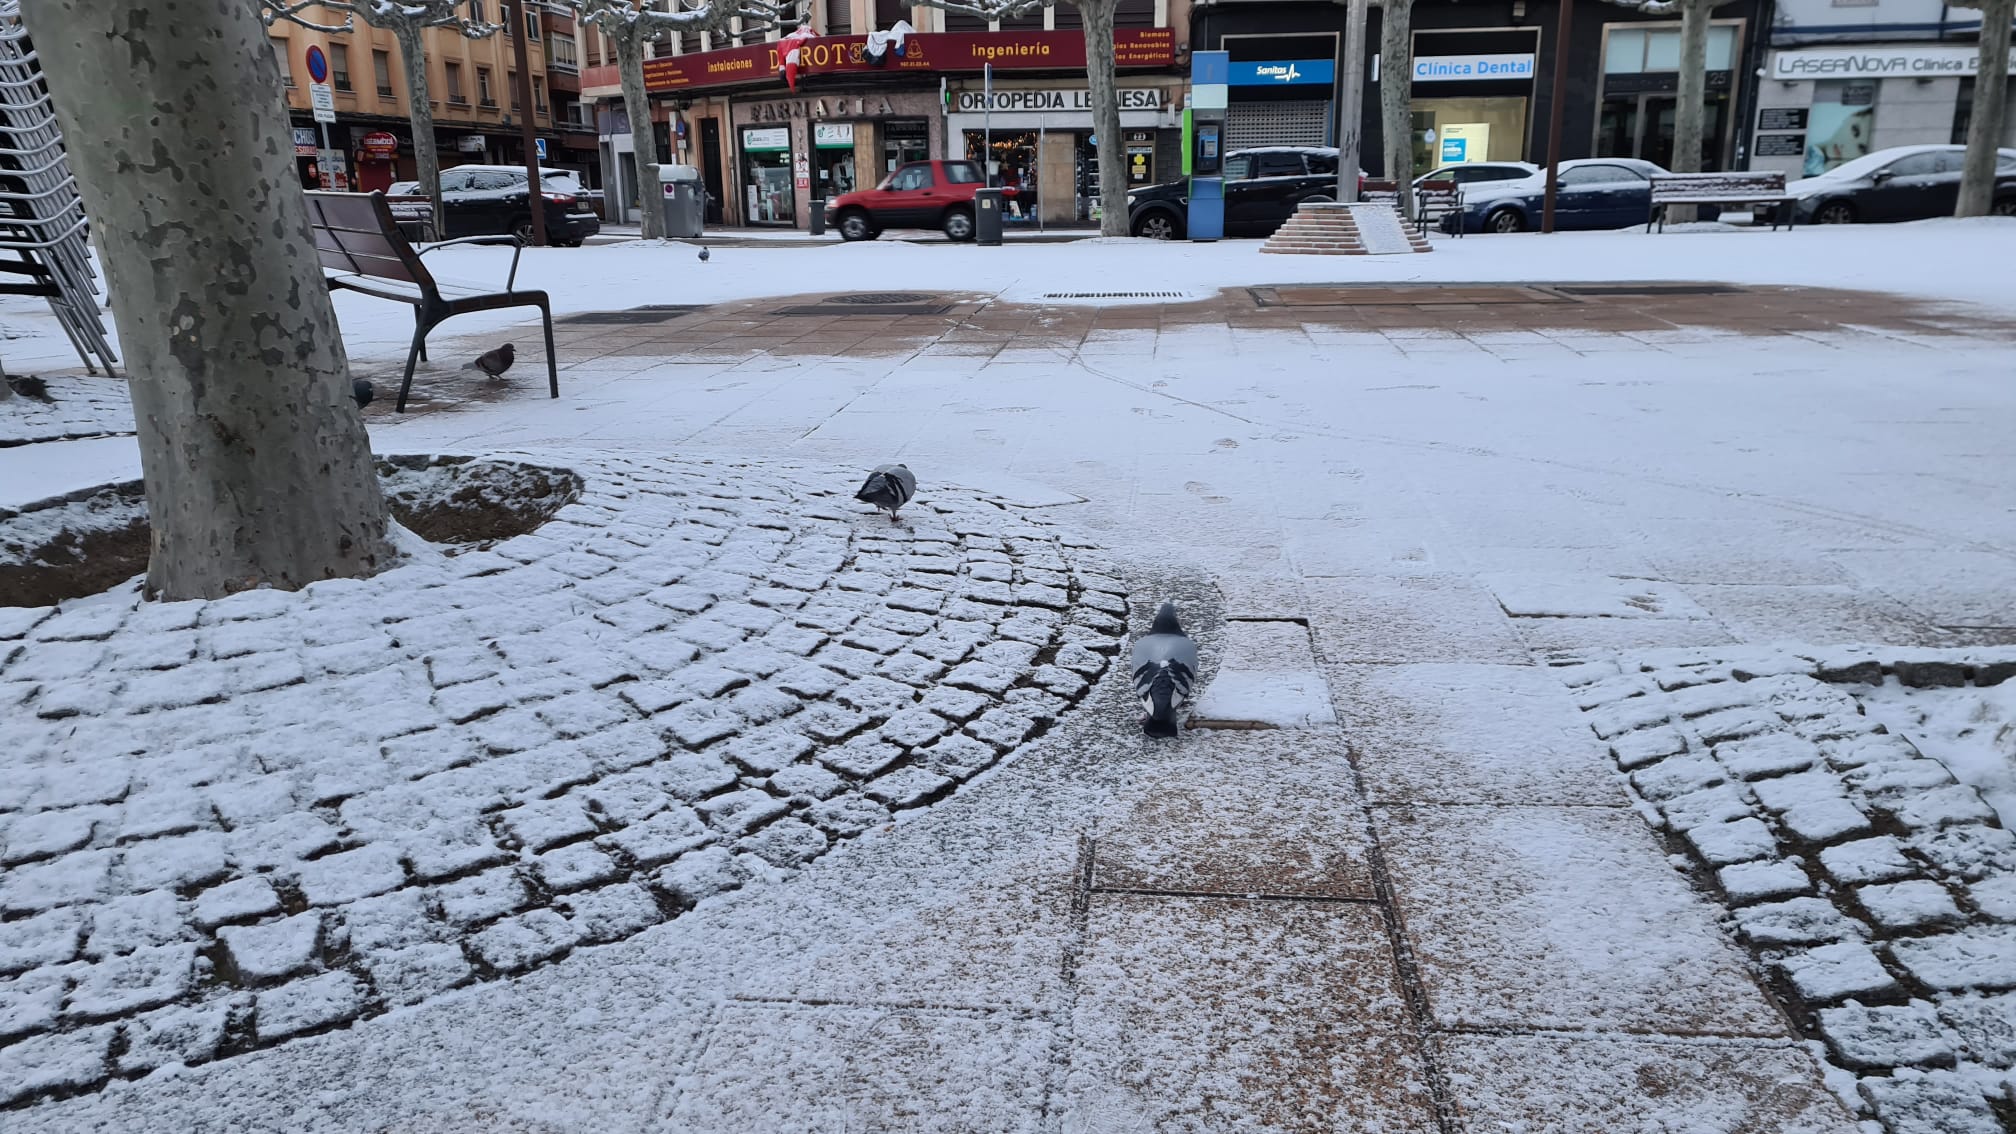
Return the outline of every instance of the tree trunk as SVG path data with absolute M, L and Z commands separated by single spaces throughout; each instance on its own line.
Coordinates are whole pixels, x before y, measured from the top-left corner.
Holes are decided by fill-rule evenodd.
M 407 84 L 409 116 L 416 162 L 416 176 L 422 193 L 430 198 L 436 239 L 445 235 L 445 217 L 440 188 L 440 167 L 422 32 L 409 21 L 398 21 L 389 25 L 398 42 Z
M 1982 30 L 1961 187 L 1955 214 L 1962 217 L 1987 215 L 1991 209 L 2000 140 L 2003 132 L 2008 85 L 2008 66 L 2011 47 L 2010 23 L 2016 12 L 2016 0 L 1987 0 L 1982 7 Z
M 619 73 L 626 110 L 630 123 L 636 170 L 636 190 L 643 239 L 664 239 L 666 235 L 649 103 L 642 70 L 645 43 L 648 34 L 642 22 L 617 28 L 613 39 L 618 57 Z
M 320 579 L 369 575 L 390 563 L 386 511 L 362 421 L 351 399 L 347 360 L 310 235 L 272 45 L 253 5 L 189 0 L 24 0 L 77 179 L 106 272 L 133 398 L 153 535 L 148 591 L 166 600 L 211 598 L 262 585 L 291 590 Z
M 1095 136 L 1100 183 L 1101 235 L 1110 237 L 1129 235 L 1125 146 L 1118 103 L 1114 35 L 1117 0 L 1078 0 L 1086 49 L 1088 86 Z
M 1670 168 L 1675 172 L 1699 172 L 1702 168 L 1706 94 L 1706 51 L 1713 6 L 1721 0 L 1681 0 L 1680 54 L 1673 150 Z M 1698 209 L 1690 205 L 1675 205 L 1668 208 L 1668 219 L 1681 223 L 1695 221 Z
M 1411 11 L 1413 0 L 1383 0 L 1382 22 L 1380 94 L 1385 176 L 1397 182 L 1404 213 L 1411 219 L 1415 214 L 1417 204 L 1409 186 L 1414 177 L 1412 120 L 1410 103 L 1412 63 Z

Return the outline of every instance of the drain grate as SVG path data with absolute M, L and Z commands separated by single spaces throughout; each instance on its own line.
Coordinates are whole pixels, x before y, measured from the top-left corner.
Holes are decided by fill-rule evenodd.
M 584 313 L 554 320 L 557 325 L 641 325 L 659 323 L 704 309 L 704 305 L 653 305 L 622 311 Z
M 1181 299 L 1188 298 L 1187 293 L 1171 291 L 1147 291 L 1117 292 L 1067 292 L 1045 293 L 1043 298 L 1050 299 L 1164 298 L 1171 299 Z
M 872 293 L 857 293 L 830 297 L 821 302 L 832 304 L 872 306 L 888 306 L 924 304 L 936 300 L 936 296 L 926 293 L 888 292 L 876 292 Z
M 1614 283 L 1582 285 L 1551 284 L 1551 289 L 1568 295 L 1605 296 L 1678 296 L 1743 294 L 1747 289 L 1741 287 L 1720 284 L 1688 283 L 1663 284 L 1659 283 L 1638 284 Z

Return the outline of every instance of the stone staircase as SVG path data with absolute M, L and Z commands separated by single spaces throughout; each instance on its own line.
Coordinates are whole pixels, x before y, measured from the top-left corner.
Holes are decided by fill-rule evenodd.
M 1293 216 L 1262 245 L 1261 252 L 1289 254 L 1356 255 L 1426 252 L 1432 250 L 1427 238 L 1412 227 L 1389 205 L 1368 203 L 1304 202 Z

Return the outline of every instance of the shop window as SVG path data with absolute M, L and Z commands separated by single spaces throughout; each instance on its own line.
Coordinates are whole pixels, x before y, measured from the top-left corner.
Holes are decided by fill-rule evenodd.
M 1680 32 L 1677 25 L 1644 28 L 1625 25 L 1609 25 L 1604 62 L 1605 75 L 1678 72 L 1680 57 Z M 1718 23 L 1710 26 L 1706 52 L 1707 71 L 1731 71 L 1735 55 L 1738 29 L 1735 25 Z
M 445 71 L 445 85 L 447 100 L 451 105 L 467 105 L 467 99 L 463 89 L 461 64 L 447 61 L 444 65 Z
M 341 92 L 351 92 L 353 88 L 350 76 L 349 53 L 347 46 L 339 44 L 331 44 L 328 52 L 331 79 L 334 89 Z
M 826 35 L 845 35 L 852 34 L 852 0 L 824 0 Z
M 1804 176 L 1815 176 L 1871 152 L 1877 88 L 1875 80 L 1823 80 L 1815 82 L 1813 100 L 1809 109 L 1803 170 Z
M 1118 0 L 1115 15 L 1115 28 L 1149 28 L 1157 26 L 1155 16 L 1156 5 L 1155 0 Z
M 377 94 L 382 98 L 393 98 L 395 93 L 393 86 L 388 52 L 383 51 L 373 51 L 373 67 Z

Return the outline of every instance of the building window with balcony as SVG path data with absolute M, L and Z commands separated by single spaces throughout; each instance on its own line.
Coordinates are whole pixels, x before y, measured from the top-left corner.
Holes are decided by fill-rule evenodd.
M 543 116 L 549 114 L 544 81 L 541 77 L 534 76 L 531 80 L 533 100 L 536 114 Z
M 572 72 L 578 70 L 579 60 L 577 43 L 574 37 L 556 33 L 551 40 L 548 63 L 550 68 L 556 68 Z
M 348 47 L 340 44 L 332 44 L 328 50 L 332 84 L 338 92 L 352 92 L 353 88 L 350 76 Z
M 388 52 L 374 50 L 372 54 L 373 58 L 374 76 L 378 95 L 382 98 L 394 98 L 394 90 L 391 75 Z
M 497 105 L 492 87 L 491 74 L 490 68 L 479 66 L 476 70 L 477 80 L 477 90 L 479 105 L 483 107 L 495 108 Z
M 445 67 L 445 84 L 448 102 L 452 105 L 467 105 L 467 100 L 462 83 L 462 66 L 456 62 L 446 62 Z
M 486 18 L 485 8 L 483 0 L 469 0 L 468 9 L 470 20 L 477 22 L 484 22 Z

